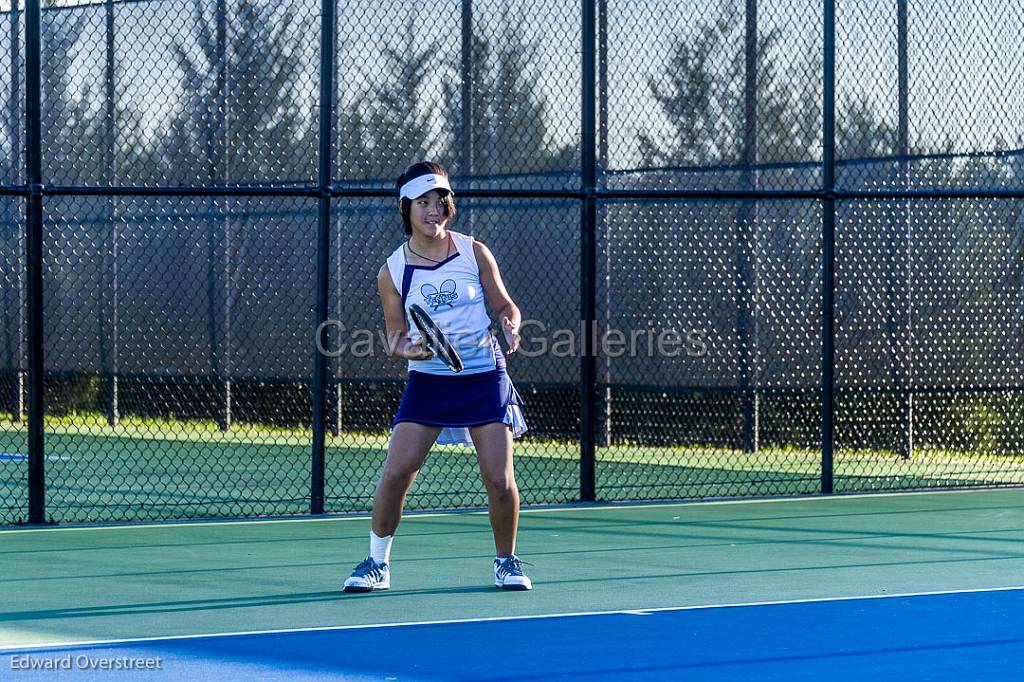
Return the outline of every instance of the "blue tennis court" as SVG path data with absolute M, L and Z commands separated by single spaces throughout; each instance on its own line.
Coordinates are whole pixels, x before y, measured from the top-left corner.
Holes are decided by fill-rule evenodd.
M 484 680 L 608 679 L 773 680 L 818 679 L 827 672 L 829 679 L 1018 680 L 1024 667 L 1024 634 L 1020 630 L 1024 588 L 1007 590 L 579 615 L 565 615 L 155 640 L 102 646 L 25 650 L 10 657 L 23 673 L 33 665 L 67 666 L 76 676 L 132 679 L 148 666 L 171 679 L 257 679 Z M 52 679 L 52 670 L 34 673 Z

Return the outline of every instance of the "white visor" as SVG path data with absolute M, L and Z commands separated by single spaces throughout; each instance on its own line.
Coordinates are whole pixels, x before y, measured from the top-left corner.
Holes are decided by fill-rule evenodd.
M 447 178 L 441 175 L 433 174 L 426 174 L 415 178 L 402 185 L 400 189 L 400 197 L 410 199 L 414 199 L 435 189 L 443 189 L 453 194 Z

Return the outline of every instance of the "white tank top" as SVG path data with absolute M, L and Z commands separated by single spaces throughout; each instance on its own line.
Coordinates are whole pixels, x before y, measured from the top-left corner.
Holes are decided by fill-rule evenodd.
M 421 336 L 408 313 L 409 305 L 419 304 L 432 318 L 459 353 L 464 363 L 463 374 L 478 373 L 497 369 L 496 348 L 490 329 L 491 321 L 487 313 L 482 285 L 471 236 L 449 230 L 455 253 L 436 265 L 411 265 L 407 263 L 404 244 L 396 249 L 387 260 L 387 266 L 396 289 L 401 295 L 411 341 L 417 342 Z M 455 375 L 439 358 L 425 361 L 408 360 L 408 369 L 432 374 Z

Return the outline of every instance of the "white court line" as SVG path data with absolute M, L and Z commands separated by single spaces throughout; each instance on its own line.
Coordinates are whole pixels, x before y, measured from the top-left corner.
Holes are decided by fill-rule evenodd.
M 28 463 L 28 454 L 16 453 L 0 452 L 0 463 Z M 48 454 L 44 456 L 46 461 L 64 461 L 72 459 L 69 456 Z
M 596 511 L 674 507 L 745 505 L 773 503 L 825 502 L 852 499 L 978 493 L 1005 490 L 1021 490 L 1021 486 L 990 486 L 949 490 L 921 490 L 888 492 L 844 493 L 829 495 L 816 494 L 797 497 L 764 497 L 745 499 L 688 500 L 662 502 L 656 501 L 637 503 L 577 503 L 553 506 L 523 507 L 520 514 L 584 511 Z M 42 533 L 123 529 L 166 528 L 303 523 L 328 523 L 350 521 L 364 521 L 370 518 L 370 512 L 357 513 L 308 518 L 240 519 L 224 521 L 214 519 L 194 521 L 144 521 L 117 523 L 100 523 L 93 525 L 81 525 L 0 530 L 0 534 Z M 487 514 L 487 509 L 471 509 L 427 512 L 405 512 L 404 519 Z
M 282 634 L 360 630 L 473 623 L 479 623 L 620 615 L 644 616 L 656 613 L 692 611 L 717 609 L 839 602 L 933 596 L 1020 591 L 1024 590 L 1024 585 L 1000 587 L 851 596 L 732 603 L 599 611 L 575 612 L 513 616 L 507 616 L 368 624 L 225 632 L 214 633 L 104 640 L 90 640 L 46 643 L 27 645 L 0 645 L 0 652 L 35 651 L 42 649 L 91 647 L 152 642 L 164 642 L 216 638 Z

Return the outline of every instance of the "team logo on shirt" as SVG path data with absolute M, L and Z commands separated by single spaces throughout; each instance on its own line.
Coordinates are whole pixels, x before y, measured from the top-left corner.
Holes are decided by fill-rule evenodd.
M 422 285 L 421 290 L 421 294 L 431 307 L 433 311 L 437 311 L 443 304 L 449 307 L 454 307 L 452 302 L 458 298 L 455 281 L 451 279 L 444 280 L 439 289 L 428 283 Z

